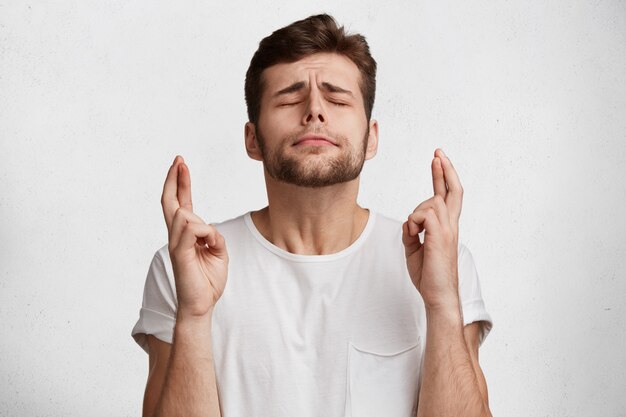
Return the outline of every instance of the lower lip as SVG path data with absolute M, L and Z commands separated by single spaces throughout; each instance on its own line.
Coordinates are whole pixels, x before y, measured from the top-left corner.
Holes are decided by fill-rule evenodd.
M 311 139 L 309 140 L 304 140 L 296 144 L 296 146 L 306 145 L 315 146 L 334 146 L 334 144 L 330 142 L 325 140 L 315 139 Z

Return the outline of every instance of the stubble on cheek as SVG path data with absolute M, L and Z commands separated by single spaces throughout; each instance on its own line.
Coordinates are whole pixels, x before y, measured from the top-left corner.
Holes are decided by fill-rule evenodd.
M 336 140 L 339 145 L 340 155 L 324 157 L 323 153 L 336 153 L 336 149 L 329 149 L 325 147 L 309 147 L 297 150 L 292 149 L 292 145 L 299 137 L 308 132 L 300 132 L 286 136 L 275 149 L 268 149 L 261 132 L 257 131 L 259 146 L 263 155 L 263 163 L 269 175 L 276 180 L 304 187 L 316 188 L 354 180 L 360 173 L 364 164 L 369 129 L 367 129 L 360 152 L 356 150 L 344 136 L 322 132 Z M 319 130 L 314 132 L 320 134 Z

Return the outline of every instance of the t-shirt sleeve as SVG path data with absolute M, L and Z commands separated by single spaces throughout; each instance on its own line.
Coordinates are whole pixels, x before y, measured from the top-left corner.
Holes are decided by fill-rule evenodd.
M 464 244 L 460 243 L 459 248 L 458 261 L 459 295 L 461 302 L 464 326 L 474 322 L 482 321 L 482 325 L 480 337 L 480 343 L 481 345 L 493 327 L 493 321 L 486 309 L 484 301 L 482 297 L 479 279 L 472 254 Z
M 138 344 L 148 353 L 148 345 L 146 335 L 150 334 L 167 343 L 172 343 L 177 307 L 177 301 L 172 269 L 167 244 L 156 252 L 149 267 L 144 288 L 142 306 L 139 313 L 139 318 L 132 330 L 131 335 Z

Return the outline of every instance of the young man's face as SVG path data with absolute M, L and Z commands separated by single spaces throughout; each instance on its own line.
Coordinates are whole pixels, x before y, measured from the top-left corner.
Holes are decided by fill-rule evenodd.
M 246 124 L 246 144 L 248 153 L 253 159 L 262 160 L 271 178 L 304 187 L 320 187 L 353 180 L 360 174 L 364 161 L 373 157 L 377 147 L 378 127 L 376 121 L 367 122 L 362 96 L 359 85 L 361 75 L 355 64 L 344 56 L 333 53 L 317 53 L 293 63 L 282 63 L 269 67 L 263 72 L 264 88 L 258 125 Z

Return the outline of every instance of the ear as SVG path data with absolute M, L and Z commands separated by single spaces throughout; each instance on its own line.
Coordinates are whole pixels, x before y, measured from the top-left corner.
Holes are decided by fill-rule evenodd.
M 260 161 L 263 161 L 262 153 L 258 144 L 258 140 L 256 134 L 256 126 L 251 122 L 246 122 L 244 127 L 244 131 L 245 145 L 248 156 L 252 159 Z
M 369 131 L 368 142 L 365 159 L 367 160 L 372 159 L 376 155 L 378 146 L 378 135 L 379 137 L 378 123 L 375 119 L 371 119 L 369 125 Z

